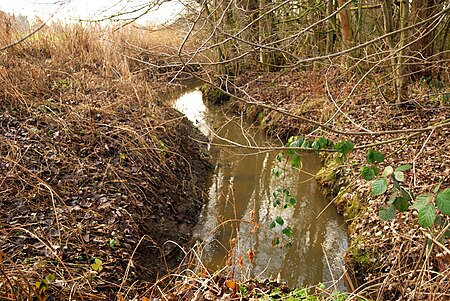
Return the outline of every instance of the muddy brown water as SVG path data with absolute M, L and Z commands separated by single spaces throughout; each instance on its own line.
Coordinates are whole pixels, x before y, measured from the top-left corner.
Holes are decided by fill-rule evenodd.
M 228 269 L 228 273 L 234 272 L 237 276 L 281 279 L 291 287 L 301 287 L 323 283 L 327 286 L 345 290 L 345 285 L 342 279 L 344 253 L 348 245 L 347 229 L 344 221 L 333 206 L 329 206 L 313 176 L 322 166 L 317 154 L 307 154 L 303 155 L 301 171 L 287 168 L 283 177 L 278 178 L 273 175 L 273 168 L 284 166 L 275 159 L 278 151 L 263 152 L 252 149 L 219 146 L 215 144 L 231 144 L 223 138 L 245 145 L 281 145 L 281 143 L 269 137 L 240 117 L 223 111 L 220 107 L 206 107 L 202 99 L 202 93 L 194 89 L 183 94 L 176 100 L 174 107 L 186 115 L 211 141 L 210 150 L 211 155 L 216 164 L 209 177 L 209 200 L 202 211 L 199 224 L 195 228 L 194 234 L 202 243 L 201 255 L 203 263 L 213 271 L 225 266 L 228 259 L 232 258 L 235 264 L 241 255 L 244 260 L 244 266 L 235 265 L 234 269 Z M 296 206 L 285 209 L 273 206 L 273 192 L 278 188 L 288 188 L 297 201 Z M 281 216 L 285 223 L 270 230 L 269 225 L 277 216 Z M 293 245 L 288 248 L 271 245 L 276 236 L 282 237 L 280 246 L 289 242 Z M 280 232 L 286 225 L 293 229 L 293 235 L 290 240 Z M 256 257 L 251 264 L 246 253 L 251 247 Z M 232 257 L 228 256 L 232 237 L 236 239 Z M 258 229 L 252 232 L 256 224 Z M 214 136 L 213 131 L 220 137 Z

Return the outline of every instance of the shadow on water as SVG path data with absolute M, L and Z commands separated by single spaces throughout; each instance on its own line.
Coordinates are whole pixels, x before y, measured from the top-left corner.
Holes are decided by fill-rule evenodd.
M 244 269 L 235 272 L 263 278 L 279 276 L 292 287 L 298 287 L 323 283 L 330 285 L 342 276 L 343 256 L 348 244 L 346 223 L 331 205 L 319 216 L 320 212 L 328 205 L 313 176 L 322 165 L 316 154 L 305 154 L 302 158 L 302 171 L 287 168 L 285 176 L 278 178 L 273 175 L 272 169 L 280 164 L 275 158 L 278 151 L 260 152 L 254 149 L 215 146 L 228 143 L 213 135 L 213 131 L 221 137 L 246 145 L 281 145 L 267 137 L 259 130 L 238 116 L 222 112 L 220 108 L 207 108 L 203 102 L 201 91 L 192 90 L 179 97 L 173 106 L 186 115 L 212 142 L 210 151 L 213 158 L 217 163 L 209 178 L 209 200 L 202 212 L 200 221 L 195 230 L 196 237 L 205 241 L 202 257 L 206 266 L 212 269 L 222 268 L 226 263 L 227 252 L 230 247 L 230 238 L 237 238 L 236 253 L 243 256 L 245 262 Z M 278 216 L 282 216 L 285 222 L 283 229 L 287 225 L 293 229 L 292 246 L 288 248 L 273 247 L 272 240 L 282 231 L 280 226 L 270 230 L 269 224 Z M 296 198 L 297 204 L 293 207 L 282 210 L 278 207 L 274 208 L 272 194 L 277 187 L 289 189 Z M 255 254 L 254 262 L 250 263 L 245 253 L 251 247 Z M 252 234 L 253 224 L 247 222 L 253 218 L 259 228 Z M 338 290 L 346 291 L 342 280 L 336 283 Z M 225 222 L 236 219 L 242 222 Z M 286 242 L 285 235 L 280 246 Z

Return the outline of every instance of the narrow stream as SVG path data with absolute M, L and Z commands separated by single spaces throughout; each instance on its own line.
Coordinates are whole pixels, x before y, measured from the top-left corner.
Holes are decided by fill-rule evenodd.
M 216 146 L 215 144 L 230 144 L 213 135 L 212 130 L 219 136 L 246 145 L 280 145 L 279 142 L 271 140 L 259 130 L 238 116 L 222 112 L 220 108 L 213 107 L 209 108 L 203 103 L 201 91 L 192 90 L 182 95 L 173 106 L 186 115 L 212 142 L 210 150 L 212 158 L 217 164 L 209 176 L 209 200 L 202 212 L 200 221 L 195 230 L 195 237 L 205 242 L 202 254 L 203 263 L 208 267 L 215 270 L 226 265 L 231 238 L 236 238 L 237 242 L 234 249 L 235 263 L 241 254 L 245 262 L 243 268 L 236 267 L 236 273 L 242 273 L 246 276 L 265 278 L 275 278 L 279 277 L 291 287 L 299 287 L 323 283 L 327 286 L 335 285 L 340 291 L 346 291 L 342 278 L 343 256 L 348 244 L 347 231 L 346 226 L 342 218 L 323 196 L 313 176 L 322 165 L 316 154 L 305 154 L 302 158 L 302 171 L 287 168 L 284 177 L 275 177 L 271 169 L 282 166 L 275 158 L 278 151 L 260 152 L 254 149 Z M 285 209 L 273 206 L 273 192 L 278 188 L 288 188 L 297 201 L 296 206 Z M 281 216 L 286 224 L 272 229 L 268 226 L 277 216 Z M 288 226 L 294 231 L 290 241 L 281 234 L 281 229 Z M 246 253 L 251 247 L 255 255 L 253 263 L 248 260 Z M 282 237 L 280 245 L 273 247 L 272 240 L 277 236 Z M 288 248 L 279 248 L 289 241 L 293 245 Z M 251 233 L 256 224 L 259 229 Z M 242 222 L 226 222 L 231 220 L 238 220 Z

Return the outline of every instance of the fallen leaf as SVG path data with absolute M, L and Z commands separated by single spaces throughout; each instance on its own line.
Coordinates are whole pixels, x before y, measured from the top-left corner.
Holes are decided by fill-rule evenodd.
M 235 291 L 239 290 L 239 284 L 235 281 L 237 280 L 226 280 L 225 283 L 226 287 L 227 287 L 232 290 Z
M 253 251 L 251 247 L 247 252 L 247 256 L 251 264 L 252 263 L 253 263 L 255 257 L 255 253 Z

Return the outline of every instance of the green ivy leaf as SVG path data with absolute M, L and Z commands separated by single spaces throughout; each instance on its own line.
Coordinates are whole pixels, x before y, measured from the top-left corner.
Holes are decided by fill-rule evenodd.
M 275 246 L 280 244 L 280 242 L 279 237 L 275 237 L 272 241 L 272 246 Z
M 318 150 L 322 147 L 321 146 L 317 141 L 314 141 L 311 146 L 313 149 Z
M 423 208 L 425 206 L 430 203 L 433 198 L 433 194 L 421 194 L 417 196 L 415 201 L 413 204 L 413 208 L 417 210 L 419 210 Z
M 333 148 L 334 146 L 334 142 L 328 139 L 322 137 L 320 138 L 319 139 L 319 140 L 323 139 L 326 141 L 323 143 L 323 147 L 326 148 Z
M 301 160 L 300 156 L 296 155 L 293 155 L 291 161 L 291 167 L 294 168 L 300 168 L 301 164 Z
M 282 173 L 282 169 L 278 167 L 276 167 L 272 169 L 273 174 L 277 177 L 280 177 Z
M 278 216 L 278 218 L 277 216 L 275 220 L 277 224 L 278 223 L 281 227 L 284 223 L 284 221 L 282 217 L 280 216 Z
M 388 206 L 390 207 L 382 208 L 379 211 L 379 217 L 383 220 L 387 221 L 388 220 L 392 220 L 396 215 L 396 209 L 392 206 Z
M 306 148 L 311 148 L 312 146 L 313 141 L 309 140 L 304 140 L 301 146 L 301 147 Z
M 392 166 L 387 166 L 384 170 L 382 174 L 382 176 L 386 177 L 390 176 L 393 172 L 393 170 Z
M 323 137 L 319 137 L 312 145 L 312 147 L 316 149 L 321 149 L 329 147 L 333 147 L 333 142 Z
M 283 158 L 283 157 L 282 153 L 278 153 L 276 157 L 276 160 L 279 162 L 281 162 Z
M 402 198 L 408 201 L 412 200 L 413 198 L 413 196 L 410 191 L 406 188 L 401 188 L 401 190 Z
M 371 164 L 376 163 L 380 163 L 384 161 L 384 157 L 382 153 L 379 152 L 369 148 L 366 153 L 366 158 L 368 163 Z
M 393 204 L 394 208 L 401 212 L 405 212 L 409 207 L 409 203 L 408 200 L 402 197 L 397 197 L 399 198 L 396 198 Z
M 353 143 L 349 141 L 340 141 L 342 142 L 338 142 L 334 147 L 338 152 L 344 155 L 345 155 L 351 151 L 354 147 L 354 143 Z
M 436 197 L 436 203 L 439 210 L 443 213 L 447 215 L 450 215 L 450 188 L 448 188 L 444 190 L 438 193 L 438 194 Z
M 395 177 L 393 178 L 400 182 L 403 182 L 405 179 L 404 173 L 401 171 L 394 171 L 393 176 Z
M 285 145 L 288 147 L 301 147 L 305 139 L 302 135 L 301 137 L 296 136 L 292 136 L 291 138 L 290 136 L 288 143 Z
M 288 237 L 292 237 L 293 233 L 292 229 L 289 227 L 287 227 L 283 229 L 282 232 L 282 233 Z
M 423 227 L 428 228 L 432 226 L 433 225 L 437 215 L 436 210 L 433 204 L 427 204 L 419 210 L 418 215 L 419 224 Z
M 289 204 L 293 206 L 297 205 L 296 204 L 296 199 L 294 197 L 290 197 L 289 200 Z
M 412 167 L 412 165 L 406 164 L 404 165 L 402 165 L 396 168 L 395 171 L 406 171 L 411 169 Z
M 387 180 L 385 177 L 381 177 L 377 179 L 372 183 L 372 194 L 373 196 L 377 196 L 383 194 L 387 189 Z
M 365 180 L 369 181 L 375 178 L 377 175 L 379 171 L 377 167 L 373 165 L 371 166 L 364 166 L 361 171 L 362 176 Z

